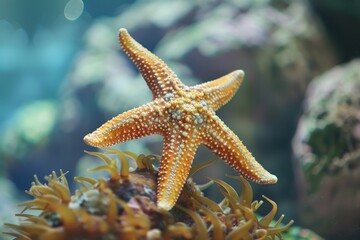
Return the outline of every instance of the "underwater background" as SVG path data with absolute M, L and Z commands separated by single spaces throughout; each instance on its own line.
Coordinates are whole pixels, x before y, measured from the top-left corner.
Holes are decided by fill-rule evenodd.
M 31 198 L 24 192 L 30 187 L 34 173 L 41 179 L 52 171 L 61 169 L 66 172 L 72 191 L 77 187 L 71 180 L 74 176 L 87 175 L 86 170 L 97 165 L 98 161 L 85 154 L 83 150 L 96 150 L 84 144 L 83 137 L 114 116 L 151 100 L 151 93 L 139 73 L 119 47 L 117 34 L 120 27 L 127 28 L 134 38 L 165 61 L 188 86 L 215 79 L 237 69 L 245 70 L 245 79 L 234 98 L 216 113 L 235 132 L 262 165 L 280 179 L 276 185 L 259 185 L 251 183 L 256 200 L 263 194 L 275 201 L 286 219 L 295 219 L 295 225 L 314 232 L 310 239 L 346 239 L 357 239 L 360 233 L 360 93 L 360 1 L 325 0 L 218 0 L 130 1 L 34 0 L 30 1 L 0 0 L 0 159 L 0 230 L 5 222 L 18 222 L 14 214 L 20 211 L 16 204 Z M 119 150 L 161 155 L 162 139 L 158 135 L 116 145 Z M 206 182 L 205 176 L 236 182 L 225 175 L 236 175 L 223 161 L 218 160 L 194 178 L 197 183 Z M 195 157 L 195 163 L 218 158 L 203 146 L 199 148 Z M 216 200 L 222 199 L 217 189 L 207 189 L 205 195 Z M 266 213 L 271 207 L 266 205 L 260 213 Z

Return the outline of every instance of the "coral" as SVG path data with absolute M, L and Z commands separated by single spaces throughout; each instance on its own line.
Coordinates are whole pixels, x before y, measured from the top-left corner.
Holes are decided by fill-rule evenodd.
M 241 182 L 242 188 L 240 195 L 229 185 L 221 180 L 211 178 L 209 183 L 202 185 L 197 185 L 189 178 L 174 209 L 169 212 L 156 208 L 156 180 L 159 170 L 150 162 L 159 158 L 155 156 L 136 155 L 130 152 L 122 152 L 117 149 L 105 149 L 105 153 L 87 152 L 102 159 L 104 164 L 94 168 L 89 171 L 107 171 L 110 175 L 109 179 L 101 178 L 75 177 L 81 186 L 72 197 L 65 175 L 61 170 L 59 176 L 54 172 L 45 178 L 47 183 L 41 183 L 36 176 L 35 181 L 28 192 L 34 199 L 21 204 L 25 208 L 23 212 L 16 215 L 24 220 L 19 225 L 11 224 L 5 225 L 12 230 L 5 233 L 20 239 L 60 239 L 188 239 L 274 239 L 281 236 L 281 232 L 287 229 L 294 222 L 291 221 L 283 227 L 281 224 L 284 214 L 275 223 L 271 223 L 277 211 L 277 203 L 263 196 L 272 206 L 271 211 L 260 220 L 255 214 L 264 201 L 253 201 L 252 189 L 249 183 L 241 177 L 231 177 L 237 179 Z M 214 182 L 217 183 L 224 198 L 219 204 L 203 196 L 202 191 Z M 206 167 L 211 162 L 206 162 L 191 169 L 190 176 L 202 168 Z M 25 213 L 26 210 L 40 210 L 39 215 Z

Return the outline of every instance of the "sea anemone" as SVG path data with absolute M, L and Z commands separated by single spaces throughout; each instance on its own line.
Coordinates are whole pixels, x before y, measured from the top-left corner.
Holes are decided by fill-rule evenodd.
M 24 207 L 23 212 L 16 215 L 22 219 L 20 225 L 10 224 L 5 225 L 12 230 L 5 233 L 19 239 L 29 240 L 96 239 L 106 240 L 119 239 L 217 239 L 270 239 L 281 238 L 281 232 L 289 228 L 293 221 L 285 225 L 281 224 L 284 214 L 274 223 L 272 223 L 278 207 L 275 202 L 264 196 L 262 197 L 272 205 L 272 210 L 260 220 L 255 213 L 264 201 L 253 201 L 253 194 L 251 186 L 244 178 L 236 176 L 229 176 L 240 181 L 242 188 L 240 195 L 228 184 L 221 180 L 211 178 L 207 184 L 197 185 L 192 181 L 191 176 L 200 169 L 210 164 L 209 162 L 193 167 L 175 208 L 170 211 L 159 209 L 156 205 L 156 183 L 158 171 L 151 161 L 160 159 L 153 155 L 146 156 L 108 148 L 103 153 L 95 152 L 86 152 L 103 160 L 104 164 L 89 171 L 106 171 L 110 174 L 108 179 L 101 178 L 75 177 L 82 187 L 71 195 L 65 173 L 60 170 L 59 177 L 55 172 L 44 178 L 48 183 L 41 183 L 37 177 L 28 192 L 34 199 L 19 205 Z M 219 204 L 204 196 L 201 191 L 213 183 L 217 183 L 224 198 Z M 41 214 L 26 214 L 30 210 L 38 210 Z

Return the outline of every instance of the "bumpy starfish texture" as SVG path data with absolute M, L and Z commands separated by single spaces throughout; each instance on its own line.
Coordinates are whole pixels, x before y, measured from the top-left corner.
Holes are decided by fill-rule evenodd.
M 84 141 L 91 146 L 104 147 L 154 134 L 160 134 L 164 138 L 164 142 L 159 171 L 157 202 L 159 207 L 169 210 L 174 206 L 186 180 L 196 151 L 200 143 L 204 144 L 239 173 L 246 178 L 257 183 L 266 184 L 277 183 L 277 178 L 265 170 L 255 159 L 239 139 L 221 120 L 214 112 L 231 99 L 242 82 L 244 75 L 244 71 L 238 70 L 215 80 L 191 87 L 185 86 L 176 75 L 163 61 L 146 49 L 132 38 L 125 29 L 120 29 L 119 40 L 123 49 L 130 59 L 135 63 L 153 94 L 153 100 L 149 103 L 121 114 L 108 121 L 92 133 L 85 136 Z

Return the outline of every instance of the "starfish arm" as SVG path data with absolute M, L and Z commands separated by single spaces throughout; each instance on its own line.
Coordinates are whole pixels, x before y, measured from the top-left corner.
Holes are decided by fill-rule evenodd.
M 119 32 L 119 40 L 124 51 L 128 56 L 135 64 L 141 73 L 146 82 L 153 94 L 154 98 L 160 97 L 164 97 L 167 93 L 173 93 L 180 88 L 183 88 L 183 85 L 176 75 L 162 60 L 152 53 L 145 48 L 130 36 L 126 29 L 121 28 Z
M 237 136 L 215 115 L 209 123 L 211 127 L 203 131 L 202 137 L 203 143 L 234 169 L 243 176 L 248 179 L 254 182 L 262 184 L 273 184 L 277 182 L 277 177 L 271 174 L 267 171 L 259 164 Z
M 88 134 L 84 137 L 84 141 L 89 145 L 96 147 L 104 147 L 112 145 L 130 140 L 139 138 L 154 134 L 161 133 L 161 125 L 160 125 L 162 113 L 162 108 L 158 106 L 158 101 L 154 101 L 145 105 L 132 109 L 117 116 L 108 121 L 92 133 Z
M 164 137 L 164 143 L 160 166 L 157 188 L 157 206 L 169 211 L 175 204 L 186 181 L 197 148 L 199 143 L 196 137 L 196 132 L 191 132 L 185 137 L 180 133 L 173 134 Z
M 215 111 L 228 102 L 233 96 L 239 87 L 244 77 L 244 72 L 241 70 L 236 70 L 224 76 L 209 82 L 204 83 L 193 87 L 195 91 L 196 90 L 204 91 L 204 98 L 208 105 Z

